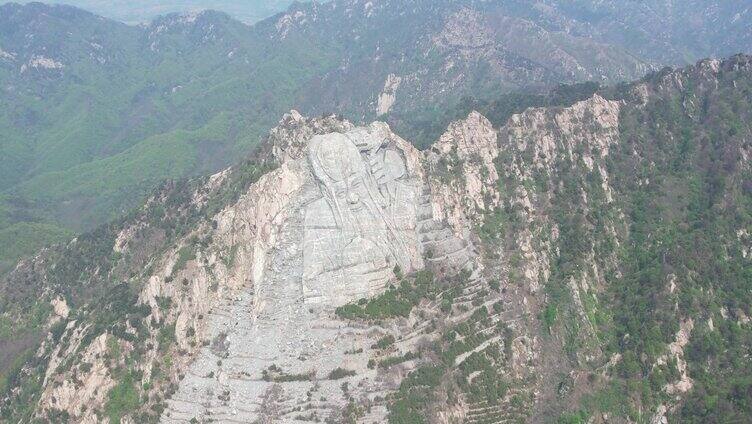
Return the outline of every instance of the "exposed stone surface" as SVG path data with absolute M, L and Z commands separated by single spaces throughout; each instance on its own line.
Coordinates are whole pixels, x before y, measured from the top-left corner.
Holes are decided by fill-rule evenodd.
M 160 420 L 165 423 L 185 423 L 193 419 L 223 422 L 302 422 L 313 418 L 339 420 L 351 399 L 367 409 L 361 422 L 385 422 L 388 398 L 406 374 L 421 362 L 413 359 L 386 370 L 369 366 L 369 361 L 413 352 L 437 338 L 432 320 L 442 327 L 462 324 L 482 308 L 495 310 L 481 332 L 489 336 L 453 361 L 458 368 L 473 355 L 508 344 L 508 369 L 501 371 L 518 387 L 492 409 L 461 394 L 459 402 L 436 407 L 434 418 L 437 422 L 490 420 L 496 422 L 529 415 L 530 402 L 511 407 L 516 395 L 536 402 L 538 370 L 549 359 L 534 319 L 543 300 L 539 288 L 548 277 L 550 257 L 558 232 L 538 209 L 536 194 L 526 191 L 524 183 L 540 170 L 554 179 L 553 161 L 562 157 L 581 161 L 588 169 L 599 170 L 611 144 L 616 142 L 618 104 L 597 97 L 562 110 L 531 110 L 513 117 L 501 133 L 477 112 L 451 125 L 432 149 L 421 153 L 380 122 L 361 128 L 331 116 L 309 120 L 293 110 L 270 135 L 265 156 L 278 167 L 260 178 L 244 194 L 157 258 L 138 299 L 150 307 L 153 326 L 174 328 L 175 346 L 169 349 L 171 361 L 165 365 L 157 331 L 150 334 L 140 367 L 146 381 L 153 381 L 152 392 L 170 394 Z M 422 304 L 406 318 L 370 325 L 340 319 L 333 311 L 339 306 L 377 295 L 395 281 L 394 266 L 406 274 L 427 267 L 443 274 L 464 270 L 467 281 L 445 315 L 436 304 Z M 511 266 L 509 252 L 481 253 L 473 231 L 502 201 L 518 206 L 525 228 L 513 235 L 521 261 Z M 85 385 L 79 389 L 90 404 L 102 406 L 112 381 L 104 371 L 109 365 L 91 349 L 106 349 L 104 338 L 86 349 L 91 366 L 54 375 L 58 362 L 49 364 L 48 375 L 61 381 L 77 376 Z M 81 420 L 93 419 L 91 413 L 83 411 L 67 384 L 46 392 L 39 410 L 62 410 Z M 119 231 L 113 250 L 126 255 L 141 231 L 136 223 Z M 229 177 L 225 171 L 210 178 L 191 195 L 192 202 L 201 203 Z M 599 284 L 596 269 L 572 282 L 572 292 L 583 296 Z M 61 357 L 73 355 L 86 328 L 72 322 L 66 332 L 73 341 Z M 535 152 L 533 167 L 523 167 L 518 160 L 499 168 L 500 155 L 519 157 Z M 499 189 L 501 177 L 520 179 L 519 188 L 505 199 Z M 375 350 L 375 343 L 388 333 L 403 336 L 387 351 Z M 501 277 L 505 292 L 488 296 L 488 280 Z M 333 380 L 328 377 L 335 368 L 350 371 L 345 378 Z M 159 362 L 168 381 L 158 380 L 152 367 Z M 505 280 L 519 271 L 528 285 Z M 128 343 L 120 342 L 117 349 L 133 349 Z M 494 333 L 502 324 L 508 333 Z
M 66 66 L 64 64 L 51 58 L 46 57 L 42 56 L 34 55 L 27 63 L 22 65 L 20 72 L 23 73 L 30 69 L 30 68 L 48 70 L 59 70 L 64 68 Z
M 432 149 L 428 157 L 432 167 L 431 189 L 435 200 L 433 203 L 434 213 L 439 219 L 445 219 L 458 235 L 464 229 L 471 227 L 473 222 L 478 220 L 482 212 L 489 208 L 497 206 L 499 201 L 499 194 L 496 186 L 499 178 L 494 161 L 499 153 L 496 131 L 488 120 L 477 112 L 473 112 L 464 120 L 452 123 Z
M 338 119 L 333 115 L 317 119 L 311 119 L 303 116 L 297 111 L 293 110 L 283 116 L 278 126 L 271 130 L 268 143 L 271 147 L 271 158 L 278 163 L 284 163 L 290 160 L 299 159 L 304 155 L 307 144 L 314 135 L 318 134 L 324 134 L 334 132 L 345 132 L 352 129 L 353 125 L 349 122 Z
M 102 334 L 91 343 L 77 358 L 79 367 L 71 371 L 70 378 L 63 379 L 57 378 L 54 383 L 48 385 L 41 398 L 40 405 L 44 408 L 64 411 L 76 418 L 76 422 L 88 424 L 100 422 L 91 406 L 104 404 L 108 392 L 115 384 L 111 377 L 109 368 L 103 358 L 108 352 L 107 342 L 108 334 Z M 77 341 L 73 344 L 68 352 L 58 352 L 60 357 L 64 357 L 76 351 L 80 342 L 81 333 L 79 332 L 72 337 L 78 337 Z M 52 376 L 51 372 L 55 370 L 57 362 L 52 362 L 49 367 L 48 378 Z
M 402 78 L 393 74 L 389 74 L 385 82 L 383 91 L 379 96 L 377 106 L 377 116 L 382 116 L 389 112 L 396 101 L 396 92 L 402 82 Z
M 667 393 L 672 394 L 687 393 L 692 387 L 692 381 L 688 374 L 687 364 L 684 358 L 684 350 L 689 342 L 691 333 L 694 327 L 694 322 L 692 318 L 680 323 L 680 328 L 676 335 L 676 340 L 669 345 L 669 355 L 675 359 L 680 376 L 679 381 L 673 382 L 666 385 L 665 389 Z M 657 364 L 665 364 L 667 357 L 663 356 L 657 360 Z
M 58 317 L 64 319 L 69 317 L 70 310 L 65 299 L 59 297 L 52 300 L 51 305 L 52 305 L 54 314 Z
M 326 378 L 337 367 L 356 372 L 348 382 L 367 404 L 375 403 L 371 416 L 378 421 L 385 419 L 385 408 L 376 400 L 395 388 L 393 380 L 382 381 L 367 365 L 380 332 L 368 327 L 356 328 L 334 317 L 334 307 L 379 294 L 392 279 L 395 265 L 406 272 L 423 268 L 422 246 L 418 238 L 418 215 L 423 184 L 416 150 L 395 135 L 382 123 L 313 137 L 306 143 L 274 147 L 274 153 L 284 161 L 280 168 L 264 176 L 237 204 L 218 215 L 215 242 L 237 247 L 235 259 L 234 275 L 247 275 L 245 281 L 236 280 L 209 311 L 192 304 L 178 315 L 176 330 L 177 335 L 190 325 L 202 325 L 182 316 L 203 313 L 206 327 L 199 331 L 210 344 L 201 348 L 162 418 L 163 423 L 185 422 L 195 417 L 225 421 L 250 422 L 264 418 L 286 422 L 300 421 L 301 410 L 325 417 L 338 415 L 348 402 L 340 387 L 343 382 Z M 306 376 L 297 381 L 284 383 L 263 380 L 275 368 L 286 375 Z M 148 299 L 155 305 L 157 295 L 165 296 L 156 278 Z M 295 127 L 303 118 L 292 114 L 285 118 Z

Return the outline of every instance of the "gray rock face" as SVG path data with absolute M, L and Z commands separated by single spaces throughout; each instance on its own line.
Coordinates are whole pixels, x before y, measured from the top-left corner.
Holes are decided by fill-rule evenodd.
M 341 305 L 360 298 L 374 295 L 381 291 L 391 275 L 395 264 L 406 270 L 417 269 L 421 264 L 415 232 L 417 185 L 415 180 L 409 178 L 402 154 L 392 146 L 384 145 L 378 134 L 356 131 L 346 134 L 333 134 L 315 137 L 311 142 L 308 153 L 308 163 L 316 180 L 317 198 L 304 206 L 303 263 L 303 292 L 306 303 L 332 305 Z
M 420 152 L 381 123 L 358 128 L 332 117 L 306 119 L 293 111 L 272 132 L 261 160 L 278 166 L 241 190 L 237 197 L 151 258 L 149 267 L 140 278 L 138 303 L 150 307 L 141 334 L 125 320 L 130 341 L 104 333 L 84 356 L 78 355 L 90 327 L 86 320 L 69 322 L 63 337 L 71 343 L 58 344 L 49 339 L 51 360 L 36 416 L 42 420 L 63 410 L 77 423 L 107 422 L 97 415 L 107 406 L 109 389 L 118 384 L 111 370 L 129 365 L 142 374 L 142 411 L 131 411 L 123 423 L 145 422 L 143 411 L 161 411 L 161 423 L 218 422 L 347 422 L 385 423 L 391 398 L 409 372 L 437 361 L 430 348 L 443 338 L 443 330 L 475 315 L 476 309 L 490 307 L 484 266 L 472 238 L 473 217 L 461 199 L 474 202 L 493 181 L 481 181 L 457 167 L 440 172 L 435 152 Z M 436 279 L 438 295 L 413 300 L 411 312 L 377 320 L 346 320 L 336 315 L 336 307 L 383 294 L 390 285 L 399 286 L 396 267 L 406 274 L 426 268 L 438 277 L 464 275 L 462 285 L 448 290 L 450 282 Z M 474 117 L 444 139 L 447 145 L 455 143 L 458 158 L 472 158 L 496 146 L 495 133 L 484 118 Z M 210 177 L 189 196 L 193 207 L 210 201 L 212 192 L 223 186 L 234 187 L 235 170 L 230 169 Z M 144 222 L 138 220 L 118 230 L 112 251 L 125 255 L 138 249 Z M 461 402 L 431 408 L 432 417 L 445 417 L 437 422 L 455 422 L 468 411 Z M 500 339 L 491 321 L 482 324 L 489 340 L 467 349 L 485 349 Z M 60 371 L 59 364 L 81 360 L 87 364 Z M 448 313 L 442 297 L 445 292 L 455 300 Z M 139 348 L 137 364 L 125 362 Z M 449 183 L 457 192 L 440 189 Z M 65 381 L 82 381 L 80 388 Z M 454 180 L 441 183 L 449 173 Z M 379 342 L 392 335 L 386 346 Z M 114 348 L 125 354 L 110 355 Z
M 557 182 L 556 161 L 580 161 L 587 170 L 600 173 L 606 202 L 611 191 L 603 160 L 617 140 L 620 104 L 596 96 L 565 109 L 533 109 L 513 117 L 499 132 L 478 112 L 453 124 L 430 151 L 420 152 L 380 123 L 361 128 L 329 117 L 306 119 L 293 111 L 271 135 L 262 160 L 279 166 L 243 189 L 242 193 L 155 258 L 140 290 L 139 303 L 150 306 L 149 331 L 138 344 L 105 336 L 96 346 L 117 345 L 122 353 L 142 348 L 138 364 L 149 412 L 164 407 L 161 423 L 217 422 L 222 423 L 387 422 L 394 396 L 410 372 L 450 358 L 455 371 L 477 366 L 480 355 L 490 364 L 480 374 L 474 370 L 460 380 L 447 373 L 425 413 L 428 422 L 513 422 L 536 417 L 535 406 L 561 401 L 549 383 L 567 370 L 559 367 L 560 347 L 537 336 L 546 292 L 540 289 L 549 277 L 560 230 L 541 209 L 540 193 L 531 190 L 537 170 Z M 61 361 L 51 362 L 49 375 L 62 385 L 47 383 L 40 402 L 40 418 L 62 409 L 80 422 L 101 422 L 94 412 L 106 406 L 108 389 L 118 384 L 107 371 L 126 364 L 109 360 L 100 350 L 89 351 L 88 367 L 76 367 L 54 376 Z M 342 319 L 335 308 L 383 294 L 391 284 L 403 288 L 394 271 L 396 266 L 406 274 L 427 268 L 434 293 L 411 301 L 410 311 L 380 319 Z M 486 242 L 474 232 L 492 209 L 503 206 L 517 215 L 502 224 L 504 233 L 489 233 Z M 493 405 L 472 390 L 484 381 L 507 381 L 511 388 Z M 582 294 L 604 274 L 595 267 L 592 275 L 570 280 L 577 311 L 585 311 Z M 233 182 L 231 170 L 210 177 L 191 197 L 193 203 L 205 202 L 210 189 Z M 126 254 L 137 239 L 138 224 L 121 229 L 112 248 Z M 86 329 L 69 323 L 70 350 L 63 352 L 64 361 L 73 361 Z M 594 348 L 583 356 L 583 362 L 599 359 Z M 580 334 L 591 334 L 584 312 Z M 63 381 L 84 381 L 79 390 Z M 523 181 L 514 187 L 503 181 Z
M 284 165 L 303 182 L 281 215 L 285 217 L 278 225 L 277 241 L 267 256 L 265 269 L 255 285 L 242 288 L 224 299 L 208 314 L 206 336 L 213 342 L 203 347 L 187 372 L 162 419 L 163 423 L 182 423 L 194 418 L 228 422 L 250 422 L 268 420 L 276 422 L 297 422 L 314 415 L 321 418 L 341 415 L 341 410 L 348 402 L 348 396 L 340 387 L 346 380 L 363 398 L 360 404 L 375 404 L 371 411 L 373 420 L 383 421 L 386 411 L 376 398 L 395 388 L 395 383 L 377 378 L 377 371 L 368 368 L 369 349 L 382 334 L 369 327 L 355 327 L 338 319 L 334 313 L 336 307 L 381 293 L 394 277 L 395 265 L 407 272 L 423 268 L 422 247 L 418 233 L 418 218 L 423 185 L 419 169 L 406 158 L 417 153 L 390 132 L 385 124 L 375 124 L 370 127 L 312 137 L 302 155 Z M 329 373 L 336 368 L 354 371 L 355 375 L 343 380 L 328 380 Z

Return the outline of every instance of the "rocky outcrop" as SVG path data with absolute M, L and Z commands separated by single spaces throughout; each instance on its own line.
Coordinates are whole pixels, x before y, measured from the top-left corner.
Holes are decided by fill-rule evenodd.
M 499 129 L 477 111 L 452 124 L 430 149 L 420 152 L 380 122 L 360 127 L 330 115 L 309 119 L 293 111 L 285 116 L 252 161 L 211 176 L 161 189 L 125 223 L 104 230 L 96 240 L 85 236 L 20 264 L 14 274 L 18 299 L 31 292 L 49 313 L 32 358 L 18 372 L 19 380 L 38 382 L 39 392 L 26 398 L 28 387 L 14 386 L 2 403 L 42 421 L 121 422 L 401 422 L 420 415 L 430 422 L 457 423 L 541 422 L 586 403 L 592 396 L 648 378 L 655 401 L 622 393 L 657 424 L 686 411 L 685 401 L 708 383 L 695 369 L 723 364 L 696 358 L 712 350 L 716 335 L 749 329 L 749 311 L 732 297 L 714 305 L 719 288 L 691 262 L 671 262 L 693 253 L 695 239 L 664 229 L 691 207 L 666 198 L 705 199 L 695 180 L 682 186 L 677 133 L 663 134 L 667 120 L 650 121 L 653 132 L 636 127 L 653 108 L 684 107 L 683 124 L 727 138 L 716 164 L 702 162 L 704 152 L 695 152 L 701 174 L 722 168 L 731 175 L 726 193 L 718 184 L 719 214 L 747 187 L 744 138 L 736 136 L 743 128 L 731 119 L 729 128 L 699 127 L 698 96 L 674 97 L 674 93 L 688 82 L 684 73 L 655 75 L 623 93 L 627 100 L 609 100 L 599 95 L 566 107 L 533 108 L 513 116 Z M 742 215 L 733 215 L 723 236 L 696 248 L 721 252 L 730 270 L 743 270 L 750 257 L 749 229 Z M 741 59 L 726 63 L 704 62 L 692 71 L 705 89 L 713 89 L 712 77 L 747 63 Z M 657 187 L 655 168 L 674 168 L 665 192 Z M 592 422 L 609 422 L 614 411 L 598 410 Z M 643 249 L 659 260 L 645 266 Z M 736 90 L 736 80 L 717 82 Z M 678 229 L 705 232 L 686 223 Z M 667 103 L 655 100 L 658 92 L 665 92 Z M 656 143 L 638 142 L 655 133 Z M 91 297 L 76 296 L 77 291 L 92 291 Z
M 473 112 L 465 120 L 453 122 L 428 153 L 428 159 L 432 169 L 431 189 L 435 200 L 433 204 L 435 216 L 448 222 L 458 235 L 478 221 L 482 213 L 499 205 L 498 178 L 495 161 L 499 153 L 496 131 L 488 120 L 477 112 Z
M 75 417 L 77 423 L 87 424 L 100 422 L 95 409 L 91 409 L 91 405 L 104 405 L 107 399 L 108 391 L 116 384 L 112 377 L 110 368 L 106 356 L 112 351 L 108 346 L 108 334 L 102 334 L 93 341 L 76 357 L 77 367 L 69 372 L 69 378 L 63 379 L 58 377 L 54 381 L 50 381 L 40 400 L 40 407 L 53 411 L 64 411 L 68 416 Z M 55 352 L 62 357 L 68 356 L 75 352 L 80 345 L 83 332 L 75 332 L 72 337 L 79 337 L 73 349 L 67 352 Z M 54 362 L 48 369 L 48 373 L 56 371 L 54 365 L 58 364 Z
M 381 331 L 349 324 L 333 315 L 335 307 L 379 294 L 395 279 L 394 268 L 408 273 L 423 268 L 423 245 L 419 238 L 419 211 L 424 186 L 419 152 L 380 123 L 312 137 L 306 143 L 273 147 L 284 163 L 276 170 L 264 176 L 239 202 L 217 215 L 211 251 L 233 251 L 232 267 L 219 266 L 209 257 L 205 263 L 224 279 L 215 302 L 205 302 L 206 295 L 200 295 L 184 310 L 177 306 L 176 335 L 192 325 L 206 342 L 196 355 L 162 417 L 162 422 L 185 422 L 193 418 L 249 422 L 266 418 L 287 422 L 299 421 L 308 413 L 323 417 L 335 416 L 348 405 L 348 395 L 374 407 L 370 417 L 379 421 L 385 419 L 384 397 L 395 388 L 393 380 L 382 380 L 368 364 Z M 148 302 L 155 306 L 159 296 L 180 297 L 179 293 L 165 292 L 156 277 L 150 286 Z M 335 369 L 345 369 L 353 375 L 345 378 L 352 388 L 347 396 L 339 389 L 343 381 L 327 378 Z M 191 281 L 212 280 L 199 276 Z M 293 126 L 301 121 L 290 116 Z M 198 306 L 212 304 L 210 310 Z M 200 313 L 204 322 L 195 320 Z
M 402 78 L 393 74 L 389 74 L 385 82 L 383 91 L 379 94 L 376 111 L 377 116 L 381 116 L 388 113 L 396 101 L 396 93 L 402 81 Z
M 457 368 L 471 358 L 506 345 L 508 368 L 499 368 L 524 394 L 536 391 L 535 372 L 546 358 L 533 320 L 543 299 L 539 288 L 546 281 L 557 233 L 537 207 L 543 194 L 526 190 L 538 171 L 555 180 L 554 163 L 562 158 L 582 162 L 588 169 L 602 170 L 602 159 L 615 139 L 618 104 L 597 97 L 564 110 L 533 110 L 514 116 L 500 133 L 478 112 L 452 124 L 431 150 L 421 153 L 380 122 L 360 128 L 334 117 L 306 118 L 294 111 L 284 116 L 259 155 L 275 167 L 209 220 L 193 229 L 153 261 L 138 300 L 150 310 L 146 320 L 152 323 L 137 366 L 152 393 L 168 394 L 160 420 L 165 423 L 185 423 L 191 420 L 300 422 L 311 418 L 330 419 L 341 416 L 351 402 L 368 406 L 367 422 L 385 422 L 389 395 L 397 389 L 403 376 L 422 362 L 414 358 L 388 370 L 373 366 L 374 358 L 384 357 L 377 344 L 387 334 L 403 335 L 389 356 L 408 355 L 439 338 L 438 329 L 458 325 L 493 307 L 495 313 L 486 321 L 476 323 L 484 335 L 453 361 Z M 76 342 L 58 356 L 65 359 L 83 351 L 88 365 L 57 373 L 57 361 L 50 364 L 48 374 L 57 381 L 78 380 L 81 386 L 66 384 L 46 390 L 39 407 L 43 413 L 60 410 L 79 420 L 95 420 L 91 410 L 83 411 L 81 401 L 104 408 L 108 390 L 115 384 L 107 370 L 116 363 L 104 350 L 132 351 L 133 345 L 104 334 L 86 347 L 78 347 L 88 328 L 72 320 L 65 334 Z M 381 294 L 402 275 L 426 268 L 448 276 L 461 271 L 464 280 L 444 317 L 436 303 L 421 303 L 407 318 L 366 325 L 338 317 L 335 308 Z M 475 229 L 504 204 L 521 206 L 520 215 L 529 225 L 512 235 L 522 260 L 510 266 L 511 251 L 486 252 L 490 245 L 478 241 Z M 503 413 L 483 406 L 469 395 L 464 402 L 447 404 L 435 411 L 437 420 L 452 421 L 458 417 L 499 419 L 528 415 L 526 403 Z M 207 179 L 191 196 L 191 203 L 202 204 L 231 179 L 229 170 Z M 121 229 L 112 250 L 126 256 L 136 245 L 143 223 Z M 509 193 L 500 190 L 502 178 L 520 180 L 519 188 Z M 488 291 L 489 283 L 501 276 L 506 290 L 496 296 Z M 521 271 L 528 285 L 517 286 L 508 276 Z M 535 158 L 530 167 L 515 159 L 532 153 Z M 501 156 L 514 159 L 509 163 L 500 162 Z M 576 283 L 571 290 L 587 290 Z M 174 333 L 174 344 L 164 340 Z M 502 404 L 513 402 L 511 393 Z M 124 331 L 139 334 L 134 327 Z
M 331 115 L 316 119 L 305 118 L 297 110 L 293 110 L 283 116 L 278 126 L 271 130 L 266 144 L 272 150 L 268 158 L 279 164 L 292 160 L 300 159 L 304 154 L 308 141 L 317 134 L 323 134 L 335 132 L 347 132 L 355 127 L 350 123 Z

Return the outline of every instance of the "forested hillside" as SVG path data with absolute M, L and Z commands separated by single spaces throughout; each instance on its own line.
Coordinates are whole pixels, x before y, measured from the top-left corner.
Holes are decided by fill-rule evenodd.
M 175 15 L 161 18 L 146 27 L 129 27 L 68 7 L 52 7 L 34 4 L 23 7 L 11 4 L 0 9 L 0 48 L 10 53 L 0 59 L 0 71 L 4 89 L 2 115 L 4 134 L 2 142 L 2 197 L 0 222 L 10 261 L 20 252 L 32 253 L 46 237 L 67 229 L 62 235 L 93 228 L 126 213 L 162 180 L 214 171 L 245 156 L 284 111 L 288 110 L 296 93 L 312 74 L 332 66 L 332 57 L 320 47 L 301 40 L 274 47 L 248 27 L 220 13 L 209 12 L 190 18 Z M 52 225 L 62 230 L 48 231 Z
M 54 0 L 47 3 L 57 3 L 75 6 L 109 18 L 115 20 L 134 25 L 149 22 L 157 16 L 172 13 L 193 13 L 208 9 L 224 11 L 240 21 L 251 24 L 271 16 L 282 11 L 290 5 L 291 0 L 223 0 L 219 1 L 195 0 L 175 0 L 155 2 L 148 0 L 70 0 L 66 1 Z
M 592 81 L 608 84 L 634 79 L 665 64 L 690 63 L 704 56 L 733 54 L 748 47 L 751 15 L 744 1 L 648 2 L 512 2 L 365 0 L 337 0 L 325 3 L 295 3 L 285 12 L 250 27 L 218 11 L 165 15 L 140 26 L 128 26 L 72 7 L 9 3 L 0 7 L 0 130 L 0 269 L 9 269 L 20 256 L 122 216 L 138 204 L 159 181 L 216 171 L 245 157 L 284 112 L 294 107 L 309 115 L 337 112 L 358 123 L 382 118 L 417 145 L 426 146 L 437 137 L 466 97 L 490 102 L 512 92 L 503 102 L 526 104 L 525 95 L 541 95 L 561 83 Z

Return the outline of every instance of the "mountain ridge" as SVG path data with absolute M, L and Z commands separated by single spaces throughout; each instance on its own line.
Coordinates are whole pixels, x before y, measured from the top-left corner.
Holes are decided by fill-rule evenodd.
M 503 422 L 510 419 L 612 422 L 676 419 L 688 422 L 741 420 L 751 412 L 744 402 L 752 371 L 740 360 L 752 341 L 748 292 L 750 203 L 749 114 L 752 109 L 752 57 L 740 55 L 723 61 L 705 60 L 683 70 L 664 70 L 630 85 L 610 88 L 563 107 L 529 108 L 495 124 L 475 111 L 451 125 L 431 148 L 420 153 L 382 124 L 359 127 L 332 116 L 310 119 L 293 112 L 283 118 L 253 162 L 205 178 L 163 187 L 123 225 L 111 225 L 23 263 L 2 284 L 3 326 L 16 334 L 35 334 L 43 348 L 33 347 L 13 374 L 3 410 L 8 416 L 152 422 L 185 422 L 235 416 L 297 422 L 317 419 L 404 422 Z M 302 246 L 329 238 L 331 230 L 362 247 L 341 260 L 363 267 L 335 287 L 320 284 L 318 278 L 331 270 Z M 419 246 L 415 265 L 383 266 L 384 259 L 368 256 L 373 242 L 390 258 L 404 246 Z M 372 210 L 406 217 L 393 229 L 367 207 L 371 195 L 386 202 Z M 369 182 L 341 187 L 341 169 L 355 170 Z M 255 345 L 247 335 L 276 329 L 273 344 Z M 327 355 L 302 355 L 321 348 L 308 340 L 327 340 L 339 334 Z M 362 215 L 363 230 L 346 230 L 349 214 Z M 359 277 L 370 273 L 371 259 L 380 276 L 366 284 Z M 243 392 L 249 381 L 259 390 L 250 402 Z M 340 215 L 320 201 L 323 197 L 341 206 Z M 368 397 L 369 386 L 387 394 Z
M 220 3 L 211 1 L 208 8 L 206 2 L 193 0 L 164 2 L 157 4 L 150 2 L 132 2 L 116 1 L 103 2 L 95 0 L 73 0 L 65 2 L 55 1 L 51 3 L 68 3 L 82 9 L 89 10 L 100 15 L 131 25 L 137 25 L 149 22 L 157 16 L 173 13 L 196 13 L 211 8 L 221 9 L 232 15 L 237 19 L 245 23 L 252 24 L 283 10 L 291 2 L 287 0 L 270 0 L 254 2 L 251 6 L 246 2 L 230 0 Z
M 18 234 L 20 228 L 34 228 L 35 235 L 17 243 L 8 236 L 2 240 L 19 253 L 0 260 L 0 268 L 10 268 L 18 257 L 59 238 L 57 234 L 87 230 L 121 215 L 142 200 L 151 187 L 166 178 L 177 178 L 219 170 L 251 150 L 284 112 L 294 107 L 311 116 L 334 112 L 360 123 L 380 119 L 389 122 L 396 131 L 423 147 L 435 140 L 464 97 L 494 97 L 493 93 L 532 90 L 539 94 L 559 84 L 594 79 L 607 83 L 634 79 L 664 63 L 676 62 L 675 57 L 645 58 L 630 52 L 649 43 L 610 39 L 607 23 L 621 21 L 610 3 L 588 5 L 586 1 L 573 11 L 554 1 L 543 4 L 524 2 L 457 2 L 338 1 L 319 4 L 293 4 L 288 10 L 250 27 L 219 13 L 171 15 L 148 25 L 129 26 L 69 8 L 39 4 L 4 6 L 0 15 L 0 79 L 3 89 L 1 125 L 6 135 L 0 148 L 6 160 L 0 168 L 0 234 Z M 718 42 L 720 54 L 743 44 L 748 15 L 742 5 L 726 4 L 713 8 L 711 1 L 703 2 L 719 12 L 713 26 L 739 35 L 736 44 Z M 643 6 L 630 3 L 624 18 L 648 37 L 668 37 L 680 45 L 684 39 L 652 30 L 663 25 L 649 20 L 642 26 Z M 691 54 L 689 60 L 701 53 L 713 53 L 712 46 Z M 667 52 L 666 42 L 650 51 Z M 474 41 L 470 28 L 483 37 Z M 90 214 L 77 216 L 84 205 Z M 77 25 L 69 16 L 87 24 Z

